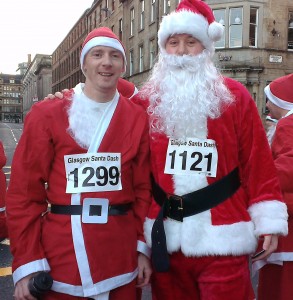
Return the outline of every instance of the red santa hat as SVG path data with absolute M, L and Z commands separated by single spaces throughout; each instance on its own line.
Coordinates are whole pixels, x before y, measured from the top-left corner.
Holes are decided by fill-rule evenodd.
M 82 45 L 82 48 L 80 56 L 80 63 L 82 71 L 83 71 L 83 64 L 85 56 L 91 48 L 98 46 L 102 46 L 111 47 L 121 52 L 124 58 L 125 68 L 126 66 L 126 59 L 125 50 L 123 46 L 121 41 L 118 38 L 112 31 L 112 30 L 106 27 L 102 27 L 95 29 L 90 32 L 85 39 Z
M 202 43 L 204 47 L 212 53 L 214 52 L 214 42 L 220 40 L 223 35 L 224 27 L 220 23 L 216 22 L 211 8 L 204 2 L 200 0 L 182 0 L 179 4 L 176 10 L 168 15 L 163 17 L 158 33 L 158 43 L 161 51 L 165 53 L 165 47 L 167 39 L 172 35 L 177 34 L 189 34 L 198 39 Z
M 293 94 L 292 90 L 293 82 L 293 74 L 291 74 L 276 79 L 269 84 L 269 85 L 265 87 L 264 91 L 269 101 L 270 101 L 277 106 L 283 109 L 288 110 L 292 110 L 293 108 Z

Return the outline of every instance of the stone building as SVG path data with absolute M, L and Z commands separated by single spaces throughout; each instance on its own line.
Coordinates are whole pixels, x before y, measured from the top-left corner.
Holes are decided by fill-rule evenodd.
M 12 122 L 17 123 L 22 121 L 22 86 L 21 81 L 22 75 L 18 75 L 4 74 L 0 73 L 0 122 Z
M 261 116 L 265 111 L 265 96 L 263 92 L 264 87 L 271 81 L 276 78 L 293 72 L 293 0 L 210 0 L 206 0 L 213 10 L 217 21 L 223 24 L 225 29 L 225 34 L 222 40 L 216 43 L 216 52 L 214 58 L 215 63 L 224 75 L 236 79 L 245 85 L 256 102 Z M 86 10 L 65 38 L 53 53 L 53 81 L 52 85 L 53 93 L 66 87 L 72 87 L 77 83 L 85 80 L 79 65 L 79 56 L 82 42 L 89 31 L 96 27 L 105 26 L 111 28 L 122 41 L 125 47 L 128 63 L 124 77 L 133 82 L 139 88 L 147 78 L 156 58 L 158 52 L 157 33 L 162 17 L 175 9 L 180 0 L 95 0 L 90 8 Z
M 30 109 L 34 102 L 44 99 L 48 94 L 52 92 L 52 59 L 51 55 L 36 54 L 33 60 L 29 65 L 22 79 L 23 87 L 23 112 L 24 118 Z

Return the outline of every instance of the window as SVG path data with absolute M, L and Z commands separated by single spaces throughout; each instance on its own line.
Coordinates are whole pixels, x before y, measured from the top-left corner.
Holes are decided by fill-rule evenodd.
M 163 14 L 169 14 L 170 10 L 170 0 L 164 0 L 163 5 L 164 3 L 163 10 Z
M 122 19 L 119 19 L 119 40 L 122 41 L 122 35 L 123 37 L 122 33 L 123 27 L 123 23 Z
M 133 50 L 130 50 L 129 55 L 129 75 L 132 76 L 134 72 L 134 59 Z
M 238 7 L 240 8 L 231 8 L 230 11 L 229 23 L 230 27 L 229 34 L 229 47 L 233 48 L 238 47 L 242 47 L 242 30 L 243 26 L 242 19 L 243 21 L 242 11 L 242 7 Z
M 150 52 L 150 65 L 149 65 L 151 69 L 153 67 L 156 54 L 155 51 L 155 40 L 153 39 L 154 40 L 150 40 L 149 48 Z
M 139 48 L 139 72 L 143 72 L 144 70 L 144 50 L 143 45 L 140 45 Z
M 141 30 L 144 29 L 144 21 L 145 17 L 144 13 L 145 9 L 145 2 L 146 1 L 142 0 L 140 2 L 140 28 Z
M 250 10 L 250 20 L 249 37 L 249 46 L 252 47 L 257 47 L 257 35 L 258 17 L 258 8 L 255 8 L 251 7 Z
M 218 9 L 213 11 L 215 18 L 216 21 L 224 26 L 224 31 L 223 36 L 220 41 L 215 42 L 215 48 L 225 48 L 225 9 Z
M 102 21 L 102 5 L 101 3 L 100 8 L 99 19 L 99 23 L 103 22 Z
M 130 13 L 130 35 L 133 36 L 134 34 L 134 20 L 135 22 L 134 8 L 131 8 Z
M 112 13 L 115 9 L 115 0 L 112 0 L 112 8 L 111 6 Z
M 151 17 L 150 21 L 153 22 L 155 21 L 155 0 L 151 0 L 151 12 L 150 19 Z
M 293 50 L 293 12 L 289 12 L 288 25 L 288 50 Z

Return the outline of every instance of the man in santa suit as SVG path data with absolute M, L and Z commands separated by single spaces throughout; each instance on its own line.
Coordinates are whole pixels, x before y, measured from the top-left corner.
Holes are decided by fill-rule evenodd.
M 7 212 L 11 246 L 13 257 L 13 278 L 15 285 L 15 300 L 35 299 L 28 291 L 28 281 L 36 273 L 42 271 L 49 272 L 53 279 L 52 290 L 45 294 L 41 299 L 89 299 L 132 300 L 136 299 L 136 286 L 142 287 L 148 283 L 151 272 L 148 249 L 143 236 L 143 223 L 147 214 L 151 199 L 150 190 L 149 141 L 147 115 L 142 108 L 132 103 L 117 92 L 118 79 L 125 70 L 126 63 L 125 52 L 121 43 L 109 28 L 99 28 L 90 32 L 83 43 L 80 59 L 81 66 L 86 78 L 84 86 L 66 93 L 63 99 L 53 101 L 45 100 L 33 106 L 25 121 L 23 133 L 14 155 L 11 178 L 7 195 Z M 46 213 L 49 203 L 50 211 Z
M 264 260 L 255 263 L 256 267 L 262 267 L 259 275 L 258 300 L 291 300 L 293 293 L 292 281 L 293 267 L 293 224 L 292 220 L 293 212 L 293 124 L 293 94 L 292 90 L 293 80 L 293 73 L 276 79 L 269 84 L 265 89 L 265 93 L 268 99 L 267 106 L 270 112 L 270 116 L 278 121 L 275 130 L 271 143 L 271 148 L 283 196 L 288 208 L 289 220 L 288 225 L 290 234 L 286 237 L 280 237 L 277 250 L 271 256 Z
M 1 139 L 0 141 L 0 242 L 6 238 L 8 237 L 6 221 L 5 206 L 6 185 L 6 179 L 5 175 L 3 171 L 3 167 L 5 166 L 6 162 L 6 158 L 4 149 Z
M 279 235 L 287 235 L 287 208 L 283 201 L 275 169 L 266 137 L 255 103 L 243 85 L 231 79 L 222 77 L 213 64 L 214 42 L 222 37 L 223 27 L 215 21 L 212 11 L 205 2 L 196 0 L 182 0 L 175 11 L 163 17 L 158 33 L 159 57 L 150 77 L 133 101 L 144 106 L 149 115 L 152 171 L 154 179 L 153 193 L 154 197 L 145 226 L 145 235 L 147 243 L 152 250 L 152 259 L 154 267 L 152 278 L 152 290 L 156 300 L 247 300 L 252 298 L 249 268 L 249 256 L 255 252 L 259 236 L 265 236 L 262 245 L 264 252 L 254 259 L 260 259 L 268 256 L 276 249 Z

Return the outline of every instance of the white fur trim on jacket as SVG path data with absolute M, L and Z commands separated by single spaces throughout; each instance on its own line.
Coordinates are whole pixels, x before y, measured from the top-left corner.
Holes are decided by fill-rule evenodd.
M 254 204 L 249 207 L 248 211 L 255 225 L 255 235 L 258 236 L 265 234 L 269 234 L 288 235 L 288 225 L 287 221 L 288 219 L 287 206 L 283 203 L 276 200 L 270 201 L 265 201 Z
M 158 43 L 161 51 L 165 53 L 165 48 L 167 39 L 172 35 L 177 34 L 189 34 L 198 39 L 202 43 L 204 47 L 212 53 L 214 53 L 214 42 L 218 40 L 222 37 L 223 33 L 223 26 L 217 22 L 213 22 L 210 26 L 207 20 L 204 16 L 200 14 L 196 14 L 190 11 L 183 10 L 179 12 L 173 12 L 163 17 L 158 34 Z
M 43 271 L 48 272 L 51 270 L 48 263 L 46 259 L 42 259 L 34 261 L 33 261 L 23 265 L 17 268 L 13 273 L 13 281 L 15 285 L 19 280 L 33 273 Z
M 240 222 L 228 225 L 211 225 L 211 215 L 210 211 L 205 211 L 205 212 L 192 216 L 184 218 L 183 222 L 178 222 L 171 219 L 164 220 L 164 225 L 166 236 L 168 253 L 172 253 L 180 250 L 187 256 L 198 256 L 196 257 L 211 255 L 234 255 L 251 254 L 255 251 L 257 244 L 257 239 L 254 234 L 254 226 L 253 222 Z M 154 221 L 153 219 L 147 219 L 144 225 L 145 238 L 150 248 L 151 246 L 151 232 Z

